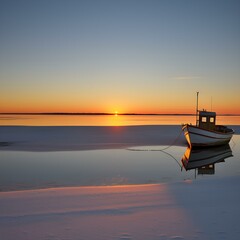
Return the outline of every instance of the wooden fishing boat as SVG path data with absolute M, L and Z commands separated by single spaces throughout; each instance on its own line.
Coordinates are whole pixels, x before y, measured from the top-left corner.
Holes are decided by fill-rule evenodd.
M 216 146 L 221 145 L 228 144 L 232 137 L 234 133 L 234 130 L 225 126 L 220 125 L 216 125 L 216 113 L 214 112 L 209 112 L 205 110 L 201 111 L 198 110 L 198 98 L 197 101 L 196 122 L 196 126 L 189 124 L 185 124 L 181 127 L 184 132 L 185 137 L 190 147 L 195 147 Z

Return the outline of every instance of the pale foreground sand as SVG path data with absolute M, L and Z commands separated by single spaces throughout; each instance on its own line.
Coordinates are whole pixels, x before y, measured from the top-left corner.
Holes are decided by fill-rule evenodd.
M 44 239 L 48 240 L 57 239 L 138 239 L 142 240 L 151 239 L 222 239 L 235 240 L 240 239 L 239 219 L 240 215 L 240 176 L 223 179 L 178 182 L 180 183 L 150 185 L 97 187 L 64 188 L 0 193 L 0 235 L 2 240 L 19 239 L 17 240 Z

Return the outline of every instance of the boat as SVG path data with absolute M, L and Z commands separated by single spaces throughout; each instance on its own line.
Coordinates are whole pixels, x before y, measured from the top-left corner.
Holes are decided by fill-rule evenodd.
M 186 171 L 194 169 L 198 169 L 198 174 L 214 174 L 214 170 L 215 170 L 214 166 L 216 163 L 225 162 L 225 158 L 226 159 L 233 156 L 232 151 L 228 143 L 227 145 L 225 145 L 209 148 L 199 148 L 195 149 L 188 147 L 185 152 L 181 160 L 184 167 Z
M 196 125 L 188 124 L 183 124 L 182 127 L 185 137 L 190 147 L 202 147 L 215 146 L 224 145 L 229 143 L 234 133 L 234 130 L 225 126 L 220 125 L 216 125 L 216 112 L 210 112 L 205 110 L 199 111 L 198 108 L 198 91 L 197 93 L 197 100 L 196 121 Z

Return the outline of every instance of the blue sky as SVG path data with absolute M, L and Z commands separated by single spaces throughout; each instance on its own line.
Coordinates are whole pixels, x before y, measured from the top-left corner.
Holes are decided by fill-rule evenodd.
M 206 109 L 209 105 L 209 99 L 213 97 L 216 109 L 223 112 L 230 111 L 240 113 L 239 105 L 240 101 L 240 1 L 222 0 L 195 1 L 197 0 L 135 1 L 20 1 L 1 1 L 0 16 L 0 79 L 1 87 L 0 92 L 1 112 L 8 111 L 71 111 L 107 112 L 117 110 L 127 112 L 191 112 L 196 91 L 200 91 L 202 98 L 202 104 Z

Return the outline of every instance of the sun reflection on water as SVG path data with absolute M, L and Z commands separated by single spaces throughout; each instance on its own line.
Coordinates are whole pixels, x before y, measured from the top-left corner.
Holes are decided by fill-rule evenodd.
M 157 115 L 153 116 L 147 115 L 123 115 L 116 111 L 109 115 L 23 115 L 12 115 L 4 114 L 0 116 L 0 126 L 9 125 L 39 126 L 119 126 L 142 125 L 180 125 L 183 123 L 191 123 L 195 122 L 195 116 L 182 116 Z M 217 124 L 228 125 L 240 125 L 240 116 L 219 116 L 217 120 Z

